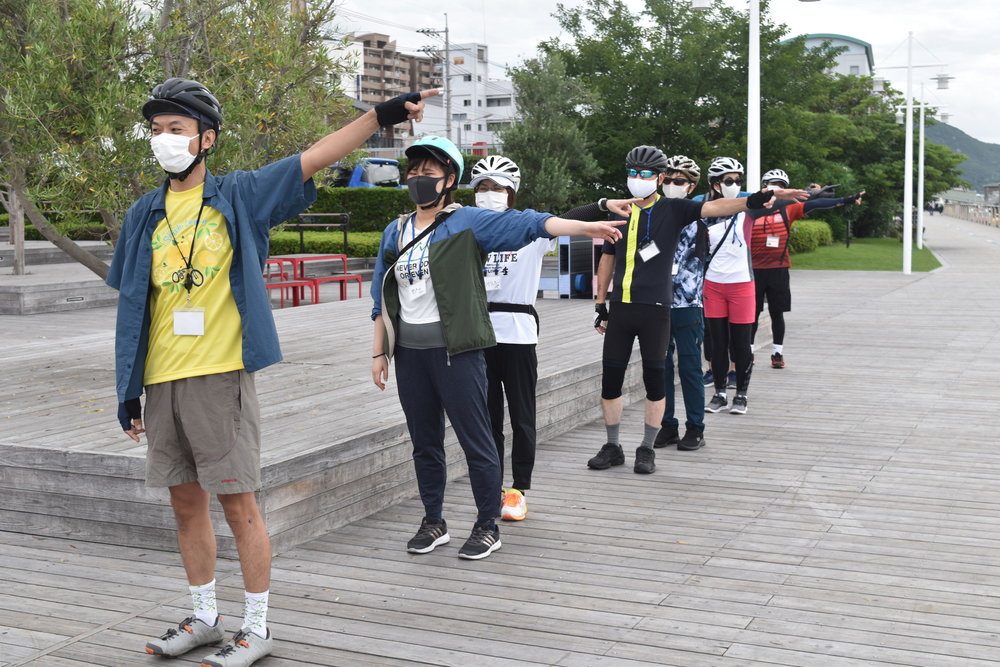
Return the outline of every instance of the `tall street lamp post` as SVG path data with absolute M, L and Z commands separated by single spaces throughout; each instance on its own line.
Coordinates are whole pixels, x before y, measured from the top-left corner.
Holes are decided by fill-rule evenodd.
M 760 162 L 761 111 L 760 106 L 760 0 L 749 0 L 749 37 L 748 60 L 746 177 L 745 179 L 748 189 L 759 187 L 761 171 Z M 691 0 L 691 9 L 702 10 L 710 9 L 711 4 L 710 0 Z M 798 0 L 802 2 L 815 2 L 819 0 Z

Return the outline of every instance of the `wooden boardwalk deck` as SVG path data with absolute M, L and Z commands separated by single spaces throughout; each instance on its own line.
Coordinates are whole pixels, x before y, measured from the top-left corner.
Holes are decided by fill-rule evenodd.
M 659 449 L 656 475 L 637 477 L 628 466 L 601 472 L 586 470 L 584 461 L 603 443 L 603 428 L 594 422 L 543 441 L 526 522 L 502 526 L 503 548 L 483 562 L 462 562 L 455 555 L 474 518 L 466 479 L 451 483 L 445 508 L 454 542 L 422 557 L 402 550 L 422 514 L 414 497 L 282 553 L 275 559 L 270 624 L 278 640 L 275 655 L 259 665 L 594 665 L 598 666 L 873 665 L 995 665 L 1000 663 L 1000 495 L 997 438 L 1000 410 L 990 386 L 1000 374 L 1000 231 L 937 216 L 928 220 L 928 242 L 947 266 L 931 274 L 795 272 L 784 371 L 758 366 L 752 381 L 748 416 L 708 415 L 707 448 L 693 454 Z M 183 573 L 175 553 L 0 532 L 0 665 L 159 665 L 139 652 L 144 640 L 187 612 Z M 242 596 L 238 566 L 224 559 L 219 571 L 221 610 L 235 630 Z M 640 437 L 641 412 L 629 408 L 622 434 L 628 443 Z M 175 664 L 196 664 L 197 652 Z

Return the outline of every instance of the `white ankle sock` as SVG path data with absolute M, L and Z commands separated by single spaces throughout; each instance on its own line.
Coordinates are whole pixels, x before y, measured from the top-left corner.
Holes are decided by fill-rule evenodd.
M 773 346 L 773 352 L 777 354 L 781 354 L 782 353 L 783 345 L 775 344 Z
M 192 597 L 193 608 L 195 617 L 210 626 L 214 625 L 218 617 L 216 597 L 216 580 L 214 579 L 208 583 L 200 586 L 188 586 Z
M 267 635 L 266 618 L 268 607 L 269 590 L 259 593 L 245 592 L 245 596 L 244 619 L 242 629 L 246 631 L 251 631 L 264 639 Z

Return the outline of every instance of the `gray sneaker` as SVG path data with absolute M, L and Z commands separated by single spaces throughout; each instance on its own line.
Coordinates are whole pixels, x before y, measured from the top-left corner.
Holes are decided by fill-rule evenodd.
M 252 632 L 241 630 L 235 634 L 231 640 L 219 651 L 202 659 L 202 667 L 248 667 L 258 660 L 270 654 L 273 649 L 273 636 L 268 628 L 267 638 L 262 638 Z
M 146 654 L 173 657 L 179 656 L 198 647 L 223 641 L 225 637 L 221 616 L 217 618 L 215 624 L 210 626 L 192 615 L 180 622 L 176 628 L 171 628 L 158 639 L 148 642 L 145 647 Z

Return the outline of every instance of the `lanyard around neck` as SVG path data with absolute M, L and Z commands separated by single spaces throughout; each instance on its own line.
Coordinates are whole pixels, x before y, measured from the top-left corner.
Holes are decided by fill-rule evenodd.
M 173 282 L 177 283 L 181 281 L 190 298 L 191 288 L 199 286 L 203 283 L 204 278 L 202 273 L 192 267 L 192 263 L 194 248 L 201 216 L 205 205 L 203 198 L 198 211 L 187 258 L 180 252 L 185 265 L 183 270 L 174 272 L 173 277 Z M 164 216 L 171 234 L 171 243 L 180 250 L 177 240 L 176 234 L 165 211 Z

